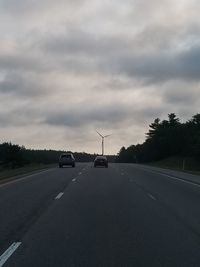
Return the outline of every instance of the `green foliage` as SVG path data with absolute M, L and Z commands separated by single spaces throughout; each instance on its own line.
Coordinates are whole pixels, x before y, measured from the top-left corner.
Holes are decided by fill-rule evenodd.
M 194 115 L 191 120 L 190 120 L 185 123 L 181 123 L 174 113 L 170 113 L 168 116 L 168 120 L 161 121 L 159 118 L 155 119 L 153 123 L 149 125 L 149 130 L 146 135 L 146 139 L 144 143 L 136 145 L 137 146 L 132 145 L 126 149 L 125 147 L 122 147 L 118 155 L 118 162 L 131 162 L 135 163 L 137 162 L 141 163 L 161 160 L 165 158 L 173 156 L 194 157 L 198 161 L 200 161 L 200 114 Z
M 24 151 L 25 148 L 18 145 L 14 145 L 10 143 L 2 143 L 4 144 L 0 144 L 0 161 L 1 165 L 12 168 L 14 168 L 22 166 L 26 163 L 25 162 L 23 155 Z
M 2 143 L 4 144 L 0 144 L 0 165 L 4 168 L 12 168 L 12 169 L 20 167 L 29 164 L 51 164 L 58 163 L 58 161 L 60 154 L 65 152 L 67 151 L 45 150 L 41 150 L 25 149 L 25 147 L 9 143 Z M 76 161 L 81 162 L 85 162 L 94 161 L 94 160 L 97 155 L 95 154 L 90 154 L 83 152 L 76 152 L 74 153 L 73 153 Z M 109 163 L 110 162 L 114 162 L 115 160 L 115 156 L 108 156 Z

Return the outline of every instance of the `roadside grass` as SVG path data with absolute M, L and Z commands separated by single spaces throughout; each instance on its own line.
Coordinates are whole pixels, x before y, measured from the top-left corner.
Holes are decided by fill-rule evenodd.
M 180 157 L 171 157 L 159 161 L 153 162 L 146 164 L 147 165 L 157 167 L 174 170 L 182 171 L 188 173 L 199 175 L 200 175 L 200 162 L 199 162 L 193 158 L 185 157 L 186 158 Z
M 56 164 L 28 164 L 28 165 L 21 167 L 13 169 L 10 169 L 0 168 L 0 181 L 2 181 L 6 180 L 10 178 L 18 178 L 20 175 L 20 177 L 26 174 L 30 174 L 40 170 L 51 168 L 56 166 Z

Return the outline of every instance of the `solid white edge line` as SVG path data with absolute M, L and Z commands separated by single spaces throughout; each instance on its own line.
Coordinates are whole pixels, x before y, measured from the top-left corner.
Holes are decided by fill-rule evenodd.
M 153 195 L 152 196 L 149 192 L 148 195 L 152 200 L 156 201 L 156 199 Z
M 65 193 L 61 192 L 54 198 L 56 199 L 60 199 L 63 195 Z
M 170 178 L 176 180 L 180 181 L 184 183 L 190 184 L 195 186 L 200 187 L 200 184 L 198 184 L 194 182 L 180 178 L 172 176 L 166 174 L 162 174 L 162 175 Z
M 155 175 L 155 173 L 160 175 L 165 176 L 172 179 L 185 183 L 190 184 L 194 186 L 200 187 L 200 184 L 196 183 L 198 182 L 192 181 L 186 180 L 186 179 L 173 176 L 171 176 L 171 175 L 160 172 L 161 171 L 152 170 L 145 168 L 141 169 L 143 168 L 138 168 L 138 169 L 147 171 L 148 172 L 154 173 Z
M 21 181 L 25 180 L 34 176 L 36 176 L 45 172 L 51 171 L 53 168 L 49 168 L 51 169 L 47 169 L 39 171 L 35 172 L 37 173 L 28 174 L 28 172 L 26 176 L 26 174 L 23 174 L 18 176 L 22 176 L 22 177 L 14 179 L 10 181 L 8 181 L 4 183 L 0 184 L 0 187 L 4 187 L 4 186 L 20 182 Z M 13 178 L 15 177 L 10 177 Z
M 190 184 L 194 186 L 200 187 L 200 184 L 198 184 L 192 181 L 187 180 L 173 176 L 167 174 L 152 170 L 149 170 L 145 169 L 148 171 L 152 173 L 161 174 L 159 175 L 165 176 L 172 179 L 177 180 L 184 183 Z
M 3 265 L 16 250 L 21 244 L 21 242 L 14 242 L 0 257 L 0 267 L 4 266 Z

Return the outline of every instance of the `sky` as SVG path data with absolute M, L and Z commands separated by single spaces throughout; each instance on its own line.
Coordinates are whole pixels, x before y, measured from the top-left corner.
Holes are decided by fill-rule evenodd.
M 103 0 L 99 1 L 95 0 L 0 0 L 0 142 L 8 141 L 22 145 L 28 148 L 37 148 L 57 149 L 95 153 L 101 153 L 101 140 L 95 131 L 112 135 L 105 140 L 105 154 L 117 154 L 121 147 L 143 142 L 150 123 L 157 117 L 163 119 L 167 118 L 167 114 L 174 112 L 183 121 L 187 120 L 200 111 L 200 20 L 199 16 L 200 2 L 196 0 Z

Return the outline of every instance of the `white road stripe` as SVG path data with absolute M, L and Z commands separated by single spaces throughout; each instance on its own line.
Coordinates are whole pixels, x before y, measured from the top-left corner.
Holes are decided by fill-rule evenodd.
M 56 199 L 60 199 L 63 195 L 65 193 L 61 192 L 54 198 Z
M 152 195 L 148 193 L 148 196 L 155 201 L 156 201 L 156 198 Z
M 83 172 L 79 172 L 79 175 L 83 174 L 81 173 Z
M 0 187 L 3 187 L 10 184 L 17 183 L 21 181 L 25 180 L 34 176 L 36 176 L 43 173 L 53 170 L 55 168 L 49 168 L 51 169 L 39 170 L 34 173 L 30 174 L 26 173 L 28 174 L 25 174 L 17 175 L 17 177 L 12 177 L 8 178 L 8 179 L 7 183 L 6 181 L 1 184 L 0 183 Z M 22 178 L 16 178 L 20 176 Z M 11 179 L 10 181 L 8 180 Z
M 0 257 L 0 267 L 4 266 L 3 265 L 15 251 L 21 244 L 21 242 L 14 242 Z
M 185 180 L 184 178 L 180 178 L 166 174 L 161 172 L 152 170 L 149 170 L 145 169 L 149 172 L 159 174 L 163 176 L 165 176 L 172 179 L 177 180 L 184 183 L 190 184 L 194 186 L 200 187 L 200 184 L 197 183 L 193 181 Z
M 76 180 L 76 178 L 72 179 L 72 182 L 75 182 Z
M 180 181 L 184 183 L 191 184 L 195 186 L 200 187 L 200 184 L 190 181 L 180 178 L 176 177 L 161 173 L 162 175 L 170 178 L 176 180 Z

